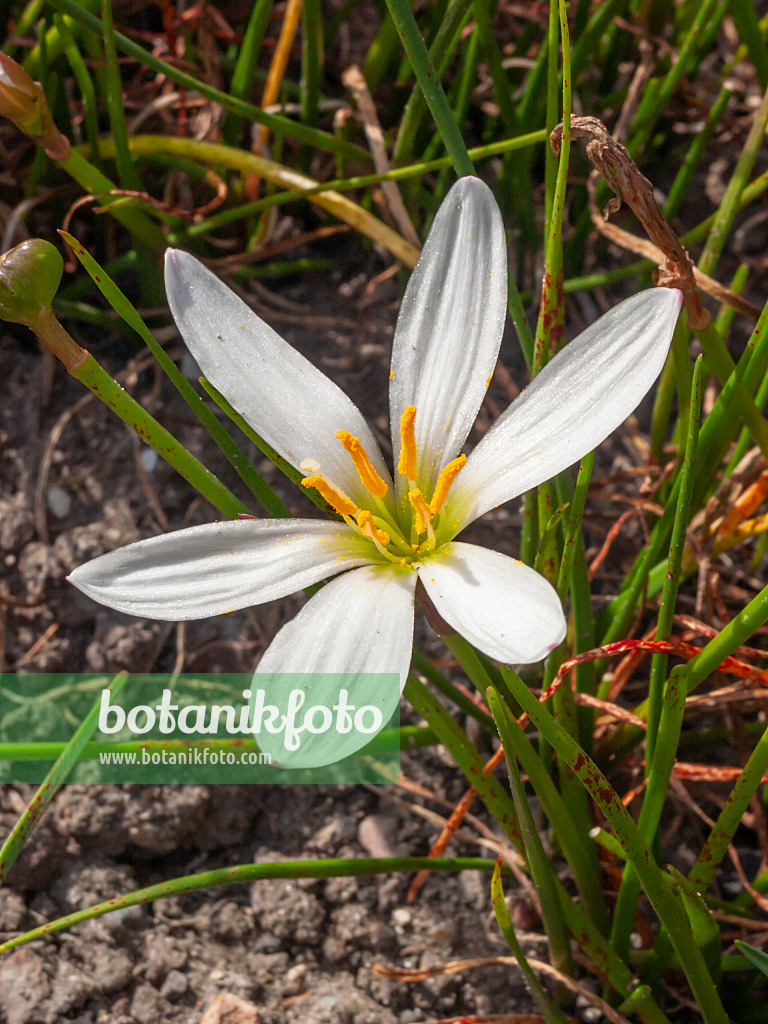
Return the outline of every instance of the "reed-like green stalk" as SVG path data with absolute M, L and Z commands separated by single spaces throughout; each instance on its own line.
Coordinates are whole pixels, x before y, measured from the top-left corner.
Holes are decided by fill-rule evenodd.
M 666 927 L 706 1024 L 728 1024 L 728 1018 L 700 951 L 694 939 L 686 913 L 680 901 L 667 886 L 637 828 L 618 795 L 605 777 L 572 737 L 560 727 L 511 669 L 504 669 L 503 674 L 516 699 L 555 750 L 563 756 L 611 825 L 662 924 Z
M 386 0 L 389 12 L 396 27 L 404 48 L 411 62 L 421 92 L 440 133 L 457 175 L 461 176 L 474 174 L 474 169 L 461 134 L 452 114 L 438 76 L 410 8 L 405 0 Z M 446 17 L 446 35 L 453 36 L 469 5 L 469 0 L 452 0 L 449 9 L 452 15 Z M 402 158 L 404 154 L 396 152 L 396 159 Z
M 246 101 L 254 81 L 258 58 L 272 5 L 272 0 L 256 0 L 252 7 L 245 33 L 239 47 L 235 66 L 229 85 L 229 95 L 237 100 Z M 229 111 L 222 127 L 222 140 L 226 145 L 233 146 L 237 144 L 244 118 L 233 111 Z
M 251 492 L 270 515 L 279 516 L 289 515 L 287 508 L 266 483 L 245 454 L 229 436 L 218 420 L 158 343 L 128 299 L 78 240 L 66 232 L 61 233 L 94 282 L 124 323 L 128 325 L 140 336 L 168 377 Z
M 494 870 L 491 883 L 491 891 L 492 903 L 498 926 L 504 937 L 518 964 L 532 998 L 547 1024 L 567 1024 L 568 1018 L 550 999 L 530 966 L 516 934 L 506 902 L 504 894 L 501 873 L 503 858 L 499 857 Z
M 702 358 L 700 355 L 695 365 L 688 408 L 688 425 L 680 489 L 677 500 L 666 571 L 657 620 L 656 639 L 660 641 L 668 640 L 671 636 L 687 529 L 692 515 L 691 504 L 695 464 L 698 442 L 701 396 Z M 658 728 L 664 701 L 664 684 L 668 659 L 666 655 L 656 654 L 652 658 L 649 686 L 646 744 L 646 775 L 650 776 L 653 768 Z
M 491 874 L 495 868 L 495 861 L 482 858 L 455 858 L 398 857 L 390 858 L 323 859 L 259 864 L 248 863 L 176 878 L 130 892 L 54 920 L 0 944 L 1 953 L 83 922 L 134 906 L 138 906 L 171 896 L 213 888 L 220 885 L 239 884 L 270 878 L 292 879 L 305 878 L 363 877 L 400 871 L 413 872 L 426 869 L 440 871 L 480 870 Z

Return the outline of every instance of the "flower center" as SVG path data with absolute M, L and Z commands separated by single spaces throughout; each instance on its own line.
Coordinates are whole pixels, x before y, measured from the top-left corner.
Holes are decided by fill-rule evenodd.
M 431 498 L 428 502 L 417 485 L 418 465 L 415 431 L 416 406 L 408 406 L 403 412 L 400 423 L 401 449 L 396 471 L 408 481 L 407 504 L 398 510 L 384 500 L 388 492 L 388 486 L 375 469 L 360 440 L 343 429 L 336 435 L 345 451 L 350 455 L 361 481 L 371 500 L 368 508 L 361 508 L 331 480 L 324 475 L 318 463 L 312 459 L 306 460 L 300 468 L 309 474 L 302 480 L 302 487 L 316 489 L 330 506 L 355 530 L 373 542 L 380 554 L 389 561 L 406 564 L 418 561 L 436 547 L 435 528 L 451 487 L 466 461 L 466 456 L 462 455 L 448 463 L 440 473 Z

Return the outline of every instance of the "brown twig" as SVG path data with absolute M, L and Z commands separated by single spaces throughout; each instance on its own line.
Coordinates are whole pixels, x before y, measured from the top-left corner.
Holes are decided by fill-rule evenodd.
M 362 120 L 377 174 L 385 174 L 390 170 L 390 166 L 383 134 L 374 102 L 368 89 L 366 81 L 358 65 L 353 64 L 342 73 L 342 82 L 352 94 Z M 382 181 L 381 187 L 391 214 L 404 238 L 417 248 L 421 249 L 421 241 L 403 202 L 397 183 L 393 181 Z
M 424 981 L 429 978 L 461 973 L 467 970 L 500 965 L 519 966 L 516 958 L 508 956 L 493 956 L 489 957 L 450 961 L 441 964 L 415 968 L 390 967 L 380 964 L 373 964 L 372 971 L 374 975 L 394 981 L 411 983 Z M 606 1018 L 614 1024 L 628 1024 L 627 1018 L 617 1012 L 585 986 L 564 974 L 549 963 L 528 957 L 528 963 L 534 970 L 551 977 L 594 1007 L 598 1007 Z

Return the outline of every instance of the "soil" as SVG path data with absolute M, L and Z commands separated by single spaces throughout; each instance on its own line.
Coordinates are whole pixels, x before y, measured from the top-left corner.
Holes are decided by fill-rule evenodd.
M 493 922 L 487 875 L 431 876 L 412 905 L 407 905 L 408 875 L 300 881 L 262 881 L 174 897 L 111 914 L 20 948 L 0 962 L 0 1020 L 13 1024 L 52 1024 L 59 1021 L 159 1024 L 231 1022 L 269 1024 L 371 1024 L 531 1010 L 517 969 L 495 965 L 408 985 L 375 976 L 374 964 L 414 967 L 509 953 Z M 0 604 L 0 667 L 16 672 L 141 670 L 248 671 L 301 597 L 181 627 L 126 617 L 95 604 L 66 584 L 65 575 L 86 559 L 136 539 L 215 518 L 215 512 L 76 382 L 41 355 L 30 336 L 6 331 L 0 339 L 0 588 L 13 602 Z M 244 862 L 377 855 L 425 855 L 441 830 L 439 821 L 467 788 L 447 753 L 439 749 L 403 756 L 403 776 L 432 794 L 428 799 L 394 787 L 64 786 L 0 890 L 0 940 L 130 890 L 182 875 Z M 392 277 L 365 287 L 383 265 L 373 252 L 366 267 L 358 251 L 348 273 L 335 272 L 257 292 L 258 311 L 339 383 L 366 412 L 387 448 L 386 384 L 399 285 Z M 249 497 L 175 393 L 124 335 L 74 327 L 75 336 L 149 408 L 245 500 Z M 0 834 L 5 836 L 34 792 L 32 785 L 13 784 L 0 791 Z M 515 537 L 516 508 L 479 525 L 474 539 L 509 548 L 499 533 Z M 254 459 L 295 511 L 312 515 L 303 498 L 255 452 Z M 516 912 L 531 930 L 523 944 L 538 959 L 546 952 L 535 918 L 523 901 Z M 470 831 L 449 853 L 491 856 Z M 480 427 L 509 394 L 494 380 Z M 419 620 L 416 639 L 444 660 L 445 652 Z M 171 350 L 181 345 L 173 331 L 165 331 Z

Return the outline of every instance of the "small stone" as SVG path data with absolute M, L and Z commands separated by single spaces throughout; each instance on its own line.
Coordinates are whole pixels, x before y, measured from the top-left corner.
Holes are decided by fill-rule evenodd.
M 527 898 L 518 898 L 513 901 L 510 909 L 511 917 L 514 927 L 518 930 L 526 932 L 531 932 L 537 930 L 541 923 L 540 918 L 536 909 Z
M 0 890 L 0 932 L 10 932 L 20 930 L 26 913 L 26 906 L 20 894 L 14 892 L 6 887 Z
M 337 815 L 318 830 L 313 838 L 314 844 L 321 849 L 335 846 L 342 842 L 351 840 L 356 833 L 357 825 L 355 818 L 350 815 Z
M 412 920 L 412 912 L 410 909 L 403 907 L 399 907 L 394 910 L 392 914 L 392 919 L 394 926 L 402 928 L 408 926 Z
M 172 1002 L 184 995 L 188 988 L 188 982 L 186 976 L 179 971 L 174 969 L 169 972 L 160 990 L 160 995 Z
M 63 518 L 67 515 L 71 508 L 72 500 L 69 494 L 61 488 L 56 486 L 50 486 L 47 491 L 47 503 L 49 511 L 58 518 Z
M 372 857 L 381 858 L 393 857 L 397 855 L 396 846 L 398 822 L 394 817 L 384 815 L 372 814 L 363 818 L 358 827 L 358 840 L 363 847 Z
M 141 1024 L 154 1024 L 163 1018 L 160 994 L 151 984 L 140 984 L 136 989 L 130 1004 L 130 1015 Z
M 294 964 L 287 972 L 284 979 L 283 992 L 283 997 L 296 995 L 304 991 L 305 987 L 305 981 L 308 971 L 308 965 L 305 963 Z
M 146 446 L 141 452 L 141 460 L 144 470 L 149 473 L 153 471 L 157 466 L 159 459 L 157 452 L 153 449 Z
M 231 993 L 221 993 L 215 997 L 201 1018 L 200 1024 L 258 1024 L 258 1012 L 255 1005 L 240 998 Z
M 429 937 L 432 943 L 443 945 L 450 945 L 456 940 L 457 934 L 457 926 L 454 920 L 448 919 L 432 927 L 429 932 Z

